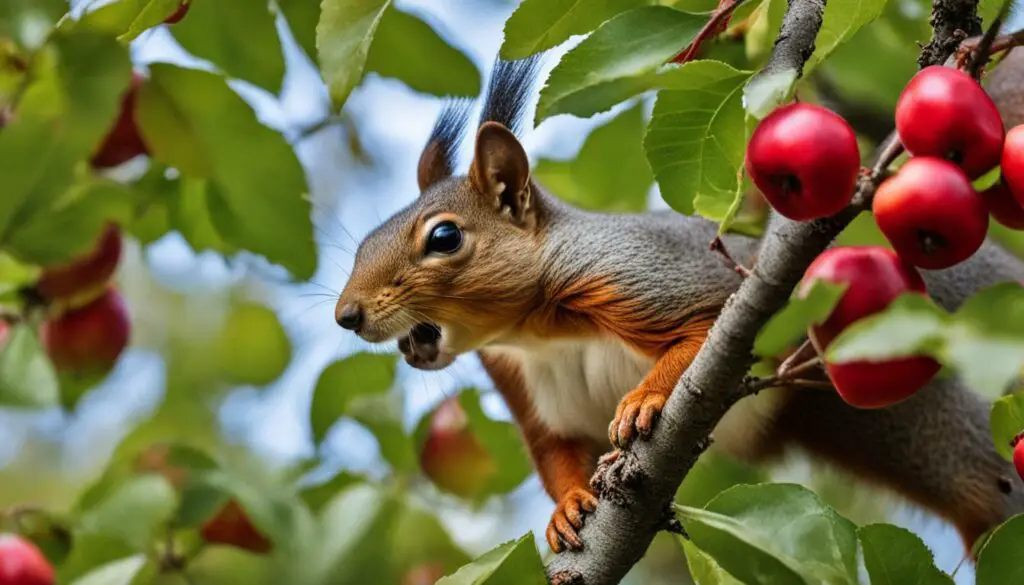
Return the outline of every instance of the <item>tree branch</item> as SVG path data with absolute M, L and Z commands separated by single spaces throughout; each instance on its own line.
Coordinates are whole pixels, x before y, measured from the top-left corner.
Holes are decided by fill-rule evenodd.
M 635 442 L 625 450 L 605 455 L 594 479 L 601 503 L 582 529 L 583 551 L 558 554 L 547 567 L 553 585 L 611 585 L 619 582 L 648 549 L 656 532 L 666 527 L 665 508 L 671 503 L 682 480 L 711 443 L 711 433 L 729 409 L 746 394 L 742 382 L 754 360 L 751 349 L 759 330 L 783 307 L 808 266 L 861 211 L 867 209 L 888 167 L 903 150 L 895 135 L 881 144 L 871 169 L 861 177 L 850 206 L 835 216 L 811 222 L 794 222 L 781 219 L 779 227 L 766 235 L 756 266 L 728 301 L 691 366 L 683 374 L 663 411 L 656 431 L 649 440 Z M 801 71 L 814 50 L 814 42 L 821 25 L 825 0 L 790 0 L 780 34 L 766 69 Z M 932 22 L 935 28 L 932 42 L 922 55 L 921 63 L 943 63 L 955 51 L 964 34 L 980 34 L 980 23 L 975 12 L 977 0 L 936 0 Z

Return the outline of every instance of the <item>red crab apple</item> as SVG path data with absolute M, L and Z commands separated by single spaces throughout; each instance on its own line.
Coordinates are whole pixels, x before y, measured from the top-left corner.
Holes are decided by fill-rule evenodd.
M 0 534 L 0 585 L 53 585 L 55 581 L 54 570 L 42 553 L 33 543 L 19 536 L 11 534 Z
M 1021 479 L 1024 479 L 1024 431 L 1017 438 L 1013 450 L 1013 463 Z
M 853 246 L 833 248 L 821 254 L 808 268 L 801 283 L 800 295 L 806 295 L 815 281 L 822 281 L 835 284 L 848 283 L 847 288 L 826 320 L 810 329 L 809 336 L 819 350 L 824 350 L 842 331 L 859 320 L 882 311 L 898 297 L 908 292 L 926 294 L 925 284 L 919 273 L 889 249 L 879 246 Z M 931 380 L 941 367 L 931 357 L 911 356 L 883 361 L 857 361 L 841 363 L 826 363 L 826 368 L 840 396 L 849 404 L 861 408 L 878 408 L 897 403 L 909 397 Z
M 497 470 L 493 457 L 483 446 L 469 428 L 467 416 L 456 398 L 448 398 L 434 412 L 429 423 L 428 434 L 421 451 L 420 460 L 423 471 L 439 488 L 464 498 L 471 498 L 481 493 L 487 482 Z
M 1006 227 L 1017 230 L 1024 230 L 1024 205 L 1014 197 L 1004 181 L 1001 181 L 980 193 L 991 215 L 997 222 Z
M 110 371 L 129 342 L 131 326 L 128 313 L 120 293 L 112 287 L 108 287 L 104 294 L 88 305 L 52 317 L 43 323 L 40 333 L 43 345 L 58 371 L 79 375 L 104 374 Z
M 232 546 L 260 554 L 268 553 L 272 548 L 272 544 L 252 523 L 242 506 L 236 500 L 231 499 L 221 508 L 219 512 L 202 526 L 200 533 L 204 541 L 211 544 L 220 544 Z
M 182 20 L 188 12 L 191 4 L 190 0 L 183 0 L 180 4 L 176 11 L 169 16 L 164 21 L 165 24 L 176 24 Z
M 941 269 L 950 267 L 972 256 L 983 245 L 989 225 L 989 216 L 985 203 L 962 170 L 951 162 L 939 158 L 922 156 L 912 158 L 892 177 L 883 182 L 874 196 L 873 211 L 879 228 L 900 256 L 915 266 L 927 269 Z
M 860 156 L 854 131 L 844 119 L 830 110 L 813 104 L 797 103 L 778 108 L 762 120 L 754 130 L 746 151 L 746 170 L 755 184 L 776 211 L 787 218 L 800 221 L 826 217 L 839 212 L 849 203 L 854 191 L 860 167 Z
M 1000 114 L 993 101 L 976 80 L 960 70 L 941 66 L 930 66 L 917 73 L 906 86 L 898 100 L 895 112 L 897 132 L 908 152 L 915 156 L 932 156 L 952 160 L 961 166 L 972 180 L 979 177 L 1000 163 L 1000 156 L 1003 148 L 1004 128 Z
M 128 89 L 123 93 L 119 114 L 112 127 L 92 156 L 91 163 L 94 168 L 108 168 L 120 165 L 140 155 L 147 154 L 148 149 L 140 134 L 135 117 L 136 106 L 139 89 L 146 79 L 141 73 L 134 72 Z
M 1001 168 L 1002 178 L 1009 190 L 1020 205 L 1024 207 L 1024 125 L 1020 125 L 1013 128 L 1007 133 L 1003 148 L 1001 160 Z
M 48 267 L 43 271 L 36 284 L 36 289 L 43 298 L 51 300 L 74 296 L 83 297 L 85 301 L 91 300 L 103 291 L 116 270 L 122 254 L 122 236 L 119 228 L 113 224 L 108 224 L 92 250 L 80 257 L 63 264 Z

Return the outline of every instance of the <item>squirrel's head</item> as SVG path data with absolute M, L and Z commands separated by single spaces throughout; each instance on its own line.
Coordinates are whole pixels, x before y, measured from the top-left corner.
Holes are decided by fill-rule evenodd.
M 511 130 L 497 122 L 484 122 L 476 135 L 474 158 L 467 176 L 452 176 L 453 145 L 433 136 L 422 153 L 418 168 L 419 198 L 368 235 L 358 248 L 351 275 L 337 302 L 335 316 L 338 323 L 371 343 L 397 339 L 410 364 L 427 370 L 446 366 L 459 354 L 477 349 L 516 326 L 536 298 L 539 275 L 539 251 L 544 222 L 535 200 L 527 155 Z

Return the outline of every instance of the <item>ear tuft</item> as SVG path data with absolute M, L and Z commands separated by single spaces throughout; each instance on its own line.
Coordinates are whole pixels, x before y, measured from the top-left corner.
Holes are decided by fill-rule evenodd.
M 474 159 L 470 169 L 469 177 L 474 188 L 483 196 L 492 198 L 495 208 L 503 212 L 507 210 L 511 217 L 518 222 L 526 222 L 532 211 L 532 200 L 529 183 L 530 176 L 529 161 L 524 149 L 511 131 L 500 123 L 494 122 L 484 122 L 477 133 Z

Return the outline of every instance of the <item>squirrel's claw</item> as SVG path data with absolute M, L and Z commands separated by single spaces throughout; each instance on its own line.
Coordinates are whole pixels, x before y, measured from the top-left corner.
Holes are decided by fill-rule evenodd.
M 616 414 L 609 427 L 609 436 L 611 444 L 618 448 L 625 448 L 637 435 L 644 440 L 650 437 L 658 417 L 668 398 L 663 394 L 638 388 L 625 395 L 618 405 Z
M 582 550 L 583 544 L 577 532 L 583 527 L 585 515 L 596 510 L 598 500 L 591 492 L 583 488 L 574 488 L 564 495 L 556 507 L 546 531 L 546 539 L 553 552 L 560 553 L 567 549 L 575 551 Z

